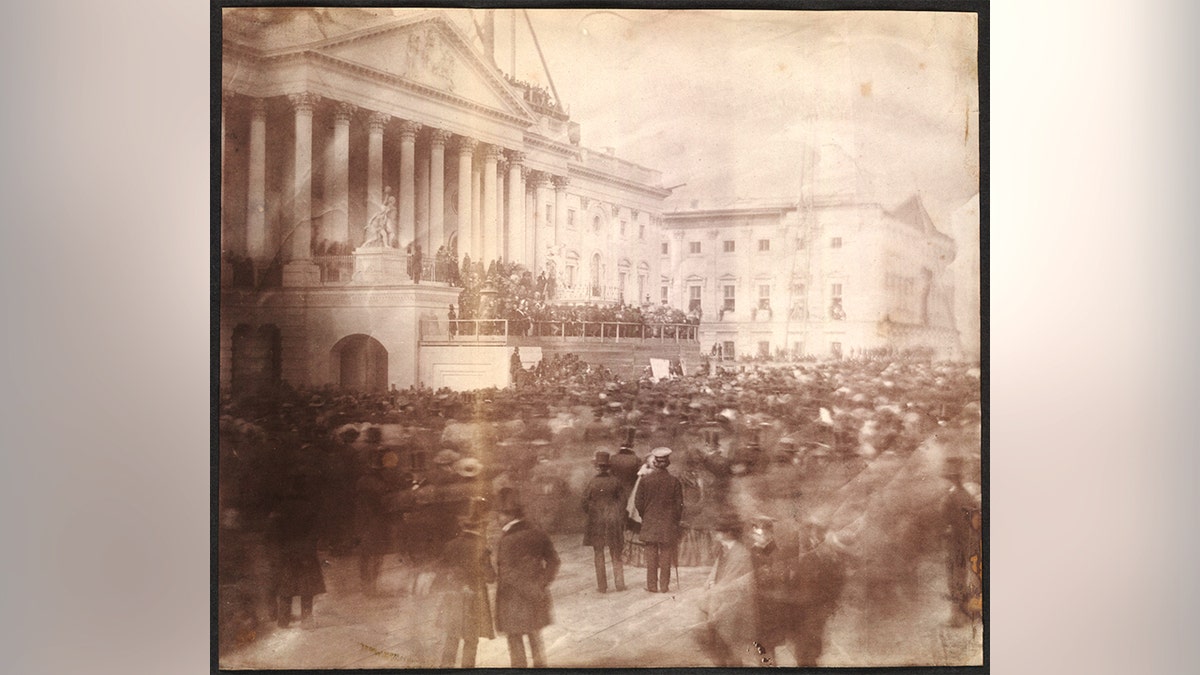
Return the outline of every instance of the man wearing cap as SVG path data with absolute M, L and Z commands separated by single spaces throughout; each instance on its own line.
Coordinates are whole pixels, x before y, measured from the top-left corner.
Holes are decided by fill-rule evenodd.
M 683 494 L 682 483 L 669 472 L 671 449 L 664 447 L 659 447 L 650 452 L 655 470 L 642 476 L 635 495 L 635 507 L 642 520 L 638 537 L 644 542 L 647 566 L 647 590 L 651 592 L 669 592 L 670 574 L 681 532 L 681 524 L 683 509 Z
M 524 509 L 512 488 L 504 488 L 499 492 L 497 511 L 504 523 L 497 549 L 496 630 L 506 634 L 512 668 L 523 668 L 527 666 L 524 639 L 528 636 L 533 667 L 546 667 L 545 649 L 540 630 L 552 622 L 552 601 L 548 588 L 559 570 L 560 560 L 549 537 L 531 523 L 524 519 Z
M 623 497 L 624 491 L 619 480 L 610 473 L 610 454 L 604 451 L 596 451 L 594 460 L 598 473 L 588 483 L 582 503 L 583 509 L 587 516 L 583 545 L 593 547 L 597 587 L 600 593 L 607 593 L 607 580 L 603 550 L 608 547 L 612 561 L 616 591 L 625 590 L 622 560 L 624 521 Z

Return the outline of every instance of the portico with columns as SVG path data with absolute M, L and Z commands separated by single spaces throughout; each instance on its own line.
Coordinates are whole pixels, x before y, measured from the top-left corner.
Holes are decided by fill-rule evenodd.
M 315 336 L 361 333 L 377 338 L 389 354 L 416 355 L 416 329 L 387 321 L 395 335 L 373 335 L 373 326 L 347 324 L 330 331 L 327 322 L 365 314 L 317 308 L 395 300 L 425 308 L 427 316 L 442 316 L 459 293 L 434 260 L 520 263 L 536 274 L 561 269 L 565 256 L 588 257 L 601 250 L 613 271 L 620 244 L 584 226 L 581 199 L 599 195 L 609 211 L 640 212 L 648 223 L 666 195 L 658 173 L 579 147 L 576 126 L 562 112 L 536 107 L 493 65 L 479 55 L 459 26 L 435 12 L 416 12 L 394 21 L 364 21 L 362 26 L 328 38 L 316 32 L 297 42 L 295 33 L 239 31 L 227 12 L 222 57 L 221 251 L 222 305 L 254 307 L 261 316 L 242 332 L 271 324 L 281 333 L 283 378 L 298 386 L 337 382 L 327 349 Z M 625 248 L 646 250 L 633 256 L 655 266 L 655 233 L 626 244 Z M 400 387 L 421 381 L 416 364 L 406 376 L 386 378 Z M 222 341 L 235 327 L 225 326 L 223 309 Z M 404 372 L 392 357 L 387 370 Z

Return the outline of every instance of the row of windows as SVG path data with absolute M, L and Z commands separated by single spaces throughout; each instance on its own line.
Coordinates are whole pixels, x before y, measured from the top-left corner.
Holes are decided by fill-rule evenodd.
M 722 253 L 736 253 L 736 240 L 722 240 Z M 697 255 L 702 253 L 702 246 L 700 241 L 688 241 L 688 254 Z M 771 248 L 771 239 L 758 239 L 756 249 L 760 252 L 769 252 Z M 830 241 L 830 248 L 839 249 L 843 247 L 843 241 L 841 237 L 833 237 Z M 669 242 L 662 242 L 660 247 L 661 255 L 669 255 Z M 796 249 L 801 250 L 806 246 L 803 238 L 796 239 Z M 624 223 L 622 223 L 622 234 L 624 234 Z
M 722 310 L 731 312 L 736 310 L 736 285 L 726 284 L 722 286 Z M 766 284 L 758 285 L 758 296 L 757 309 L 764 310 L 771 309 L 770 297 L 771 293 L 771 286 Z M 689 288 L 688 311 L 695 310 L 701 308 L 702 292 L 702 286 L 693 284 Z M 840 302 L 843 296 L 843 284 L 834 282 L 831 286 L 831 298 Z M 797 285 L 795 295 L 803 302 L 805 289 L 804 285 Z M 661 289 L 661 299 L 664 303 L 668 300 L 669 288 L 666 284 Z
M 567 209 L 567 228 L 576 228 L 576 213 L 575 209 Z M 553 205 L 547 204 L 545 208 L 545 217 L 547 223 L 554 223 Z M 629 229 L 627 220 L 619 220 L 619 236 L 626 237 Z M 645 240 L 646 227 L 645 224 L 639 222 L 637 235 L 640 240 Z M 601 218 L 598 216 L 594 216 L 592 226 L 594 232 L 599 232 L 601 228 Z

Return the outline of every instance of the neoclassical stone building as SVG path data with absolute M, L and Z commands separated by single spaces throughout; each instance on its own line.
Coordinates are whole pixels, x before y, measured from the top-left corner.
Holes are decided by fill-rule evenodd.
M 954 283 L 946 268 L 955 257 L 955 242 L 935 227 L 917 196 L 891 208 L 840 197 L 665 213 L 660 248 L 660 298 L 670 304 L 702 312 L 700 345 L 709 352 L 716 344 L 725 358 L 769 356 L 848 357 L 867 349 L 927 347 L 943 358 L 954 355 L 957 342 L 953 304 Z
M 462 350 L 443 364 L 422 354 L 421 324 L 444 319 L 459 290 L 448 284 L 444 260 L 513 261 L 557 279 L 558 299 L 603 302 L 644 298 L 659 275 L 658 245 L 664 190 L 660 173 L 579 145 L 580 128 L 543 89 L 516 81 L 500 71 L 442 11 L 414 11 L 404 15 L 369 9 L 232 8 L 224 10 L 222 32 L 220 382 L 224 389 L 283 381 L 299 387 L 334 384 L 377 389 L 418 384 L 441 386 L 449 376 L 483 386 L 499 379 L 491 357 Z

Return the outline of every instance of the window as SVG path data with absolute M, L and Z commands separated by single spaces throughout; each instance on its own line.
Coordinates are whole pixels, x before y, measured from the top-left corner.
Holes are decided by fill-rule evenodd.
M 626 289 L 627 273 L 622 271 L 618 276 L 618 287 L 619 299 L 624 303 Z
M 698 285 L 689 286 L 689 297 L 688 312 L 698 310 L 701 308 L 701 287 Z
M 575 225 L 576 213 L 574 209 L 568 209 L 567 214 L 567 226 L 574 229 Z
M 830 347 L 832 356 L 840 359 L 842 356 L 842 346 L 840 342 L 831 342 Z
M 771 353 L 770 350 L 770 341 L 759 341 L 757 347 L 758 345 L 758 356 L 762 358 L 769 358 Z
M 831 248 L 839 249 L 842 248 L 842 237 L 834 237 L 831 241 Z
M 645 293 L 647 277 L 645 274 L 639 274 L 637 283 L 638 291 L 637 301 L 640 303 L 644 301 L 648 304 L 649 300 L 649 296 Z
M 724 341 L 722 344 L 722 355 L 725 360 L 733 360 L 735 357 L 734 341 Z
M 569 262 L 566 266 L 566 283 L 567 287 L 572 288 L 575 286 L 576 280 L 576 266 Z
M 689 254 L 701 254 L 701 242 L 698 241 L 688 242 L 689 250 Z
M 725 285 L 723 288 L 723 303 L 722 308 L 724 311 L 731 312 L 735 310 L 735 298 L 736 290 L 734 285 Z
M 626 236 L 627 228 L 627 221 L 621 219 L 619 228 L 620 236 Z
M 758 309 L 763 310 L 770 310 L 770 285 L 759 285 L 759 290 Z
M 669 255 L 669 242 L 661 242 L 661 255 Z
M 731 240 L 724 240 L 723 243 L 723 253 L 731 253 L 735 252 L 735 241 Z
M 669 285 L 662 285 L 660 289 L 660 300 L 663 305 L 668 305 L 669 289 Z
M 553 213 L 553 209 L 552 205 L 547 204 L 545 208 L 545 212 L 546 214 L 545 218 L 547 224 L 551 224 L 554 222 Z
M 639 240 L 645 240 L 645 225 L 642 223 L 638 223 L 638 236 Z
M 796 239 L 796 250 L 803 250 L 805 247 L 805 241 L 803 237 L 801 237 Z
M 759 239 L 758 242 L 758 251 L 762 252 L 766 252 L 770 251 L 770 239 Z
M 831 293 L 832 297 L 840 299 L 843 293 L 843 287 L 841 283 L 832 284 L 832 288 Z
M 593 220 L 593 231 L 598 233 L 600 231 L 601 223 L 601 219 L 599 216 L 595 216 Z

